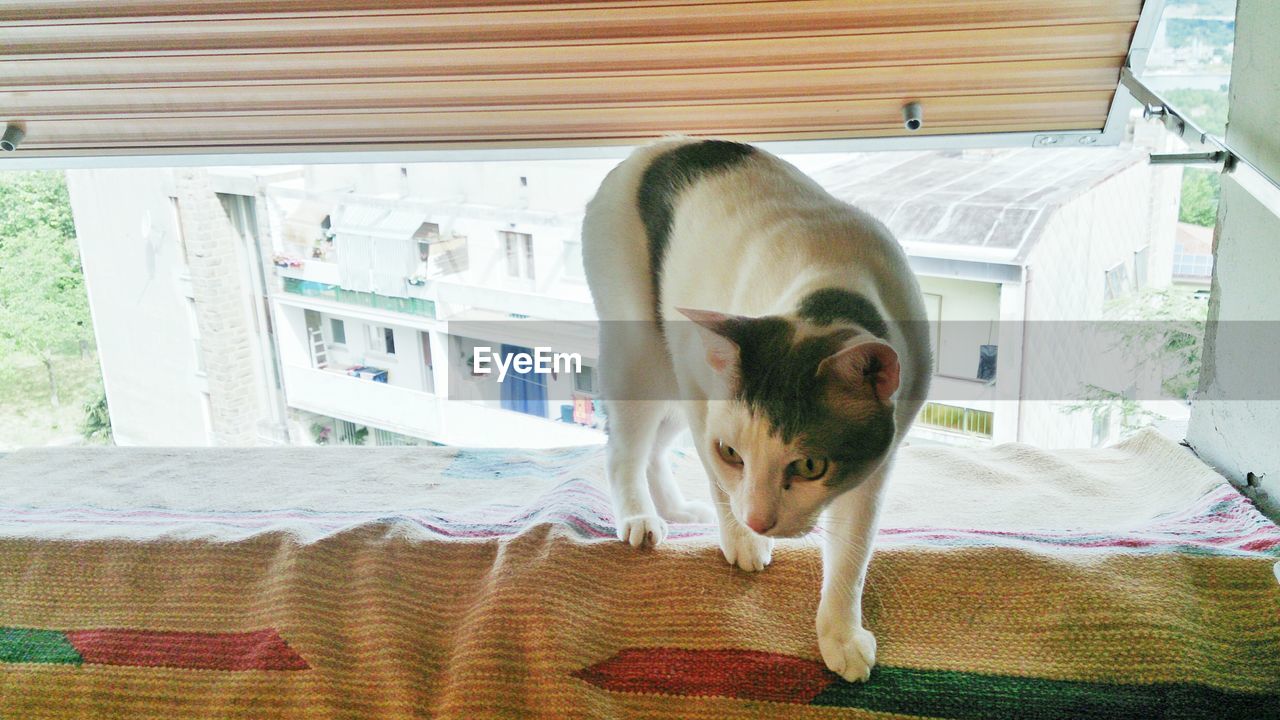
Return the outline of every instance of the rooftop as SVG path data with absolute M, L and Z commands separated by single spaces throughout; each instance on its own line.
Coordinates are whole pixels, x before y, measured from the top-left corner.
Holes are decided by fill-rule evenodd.
M 814 179 L 837 197 L 861 207 L 888 225 L 910 255 L 1004 262 L 1022 262 L 1035 245 L 1052 211 L 1124 170 L 1145 160 L 1146 152 L 1131 149 L 1071 148 L 856 154 L 812 173 Z

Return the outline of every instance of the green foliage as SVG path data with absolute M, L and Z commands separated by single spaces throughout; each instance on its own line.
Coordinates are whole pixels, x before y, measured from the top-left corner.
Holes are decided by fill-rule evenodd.
M 1128 349 L 1135 359 L 1154 359 L 1162 364 L 1162 388 L 1166 394 L 1188 402 L 1198 386 L 1204 333 L 1208 310 L 1207 303 L 1177 289 L 1148 289 L 1142 293 L 1118 300 L 1107 310 L 1112 319 L 1119 320 L 1119 346 Z
M 1166 6 L 1170 8 L 1175 7 L 1191 7 L 1196 9 L 1197 14 L 1211 16 L 1235 16 L 1236 0 L 1166 0 Z
M 1229 100 L 1226 88 L 1218 90 L 1194 89 L 1176 89 L 1165 93 L 1166 99 L 1171 105 L 1187 115 L 1205 130 L 1220 137 L 1225 135 L 1228 116 Z
M 17 236 L 5 237 L 0 248 L 0 355 L 6 351 L 47 358 L 54 354 L 77 351 L 81 342 L 92 338 L 87 298 L 78 258 L 73 245 L 53 228 L 38 225 Z
M 317 423 L 313 423 L 310 428 L 312 433 L 314 443 L 317 445 L 326 445 L 330 444 L 330 438 L 332 430 L 328 425 Z
M 37 228 L 50 228 L 66 239 L 75 239 L 75 233 L 69 197 L 63 173 L 48 171 L 31 171 L 27 172 L 0 172 L 0 245 L 9 239 L 20 238 Z
M 1216 170 L 1186 168 L 1183 172 L 1181 196 L 1179 211 L 1179 221 L 1206 227 L 1215 226 L 1221 191 L 1220 176 Z
M 1179 219 L 1182 222 L 1209 227 L 1215 226 L 1220 196 L 1220 175 L 1217 171 L 1200 168 L 1186 168 L 1183 173 Z M 1225 135 L 1228 113 L 1228 96 L 1225 90 L 1180 89 L 1167 92 L 1167 100 L 1181 112 L 1186 114 L 1205 130 L 1220 137 Z
M 1118 410 L 1121 418 L 1121 427 L 1128 433 L 1153 424 L 1163 418 L 1159 414 L 1145 408 L 1136 400 L 1127 397 L 1122 393 L 1109 390 L 1092 384 L 1087 384 L 1076 402 L 1063 407 L 1063 411 L 1067 413 L 1086 411 L 1093 413 L 1106 413 L 1114 409 Z
M 77 353 L 93 340 L 86 292 L 77 251 L 69 198 L 63 174 L 48 172 L 0 173 L 0 359 L 9 360 L 15 355 L 37 358 L 42 362 L 47 374 L 50 400 L 55 405 L 59 402 L 53 357 L 65 353 Z
M 1167 20 L 1166 35 L 1171 46 L 1177 48 L 1190 46 L 1197 40 L 1204 45 L 1217 48 L 1224 48 L 1234 42 L 1235 30 L 1235 21 L 1178 17 L 1172 17 Z
M 1207 303 L 1194 297 L 1185 291 L 1172 288 L 1151 289 L 1113 301 L 1106 309 L 1108 328 L 1113 331 L 1112 349 L 1120 351 L 1137 377 L 1140 369 L 1154 362 L 1160 371 L 1161 389 L 1166 396 L 1188 402 L 1198 387 L 1204 333 L 1208 309 Z M 1086 411 L 1099 412 L 1119 411 L 1123 428 L 1129 432 L 1152 423 L 1162 417 L 1144 407 L 1139 402 L 1123 393 L 1087 384 L 1073 403 L 1062 408 L 1067 413 Z
M 84 417 L 80 428 L 82 436 L 87 440 L 93 442 L 101 442 L 109 444 L 112 440 L 112 430 L 111 423 L 105 390 L 100 388 L 97 394 L 83 403 Z

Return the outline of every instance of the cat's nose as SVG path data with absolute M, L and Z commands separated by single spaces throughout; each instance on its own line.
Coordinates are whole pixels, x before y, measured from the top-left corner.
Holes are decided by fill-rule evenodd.
M 776 526 L 776 517 L 767 518 L 763 516 L 749 516 L 747 519 L 747 526 L 756 533 L 763 535 Z

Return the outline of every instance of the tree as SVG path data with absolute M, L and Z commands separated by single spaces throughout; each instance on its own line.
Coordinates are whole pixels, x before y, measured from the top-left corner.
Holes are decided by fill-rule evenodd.
M 1186 168 L 1183 172 L 1179 217 L 1180 222 L 1209 227 L 1215 226 L 1221 190 L 1220 177 L 1218 171 L 1193 168 Z
M 0 244 L 4 244 L 7 240 L 21 238 L 36 228 L 51 228 L 68 240 L 76 238 L 69 197 L 64 176 L 61 172 L 41 171 L 27 172 L 0 172 Z
M 1179 221 L 1209 227 L 1215 225 L 1220 196 L 1220 176 L 1217 171 L 1198 168 L 1187 168 L 1183 172 Z M 1179 89 L 1168 92 L 1168 101 L 1180 111 L 1185 113 L 1205 130 L 1219 137 L 1224 136 L 1228 117 L 1228 97 L 1225 90 Z
M 1207 303 L 1173 287 L 1148 290 L 1116 301 L 1108 310 L 1109 319 L 1117 320 L 1118 338 L 1121 347 L 1128 348 L 1135 362 L 1155 360 L 1160 363 L 1162 374 L 1161 390 L 1168 396 L 1189 402 L 1199 383 L 1202 346 L 1208 311 Z
M 81 342 L 92 338 L 87 299 L 79 262 L 72 243 L 55 226 L 33 225 L 18 235 L 5 236 L 0 244 L 0 355 L 16 352 L 38 358 L 45 367 L 49 385 L 50 403 L 59 406 L 58 386 L 54 365 L 55 355 L 78 350 Z
M 1113 348 L 1121 350 L 1136 377 L 1141 366 L 1154 362 L 1160 371 L 1161 389 L 1165 396 L 1189 402 L 1198 387 L 1204 334 L 1208 308 L 1206 302 L 1174 288 L 1151 289 L 1113 301 L 1106 307 L 1106 328 L 1112 331 Z M 1122 426 L 1128 432 L 1150 424 L 1163 417 L 1144 407 L 1137 399 L 1116 391 L 1090 384 L 1083 387 L 1075 402 L 1062 408 L 1067 414 L 1084 411 L 1109 413 L 1115 410 L 1120 413 Z
M 112 428 L 105 390 L 99 390 L 97 395 L 85 401 L 83 405 L 84 417 L 81 427 L 81 433 L 86 440 L 93 441 L 101 441 L 109 444 L 112 439 Z

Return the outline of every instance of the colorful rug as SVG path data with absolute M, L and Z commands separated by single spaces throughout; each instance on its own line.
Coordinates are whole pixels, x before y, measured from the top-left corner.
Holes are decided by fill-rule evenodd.
M 817 536 L 778 544 L 773 565 L 758 576 L 735 571 L 720 559 L 711 526 L 677 526 L 662 549 L 637 552 L 613 540 L 599 449 L 539 452 L 451 450 L 98 450 L 20 451 L 0 460 L 0 718 L 415 718 L 419 717 L 872 718 L 1280 718 L 1280 529 L 1181 447 L 1148 433 L 1114 449 L 1051 453 L 1015 445 L 986 450 L 907 448 L 904 453 L 869 576 L 866 623 L 878 635 L 880 663 L 867 684 L 847 684 L 823 669 L 812 631 L 821 570 Z M 691 489 L 699 482 L 696 464 L 685 457 L 676 466 Z

